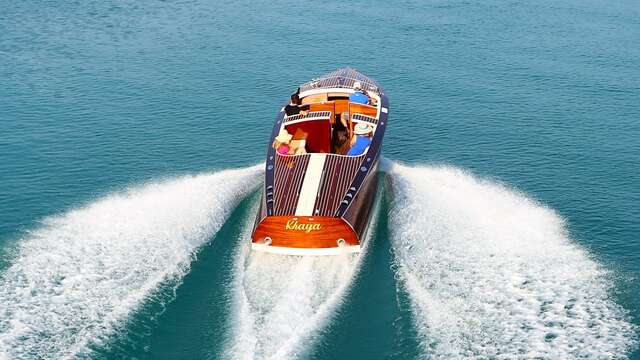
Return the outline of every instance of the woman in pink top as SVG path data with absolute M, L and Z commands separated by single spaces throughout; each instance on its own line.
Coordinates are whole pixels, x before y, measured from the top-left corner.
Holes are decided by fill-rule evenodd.
M 282 145 L 278 146 L 276 150 L 279 154 L 284 155 L 288 154 L 290 150 L 289 146 L 286 144 L 280 144 Z
M 278 153 L 282 155 L 286 155 L 290 153 L 290 148 L 289 144 L 293 136 L 292 135 L 288 133 L 286 129 L 282 129 L 277 137 L 275 138 L 272 146 L 275 148 Z

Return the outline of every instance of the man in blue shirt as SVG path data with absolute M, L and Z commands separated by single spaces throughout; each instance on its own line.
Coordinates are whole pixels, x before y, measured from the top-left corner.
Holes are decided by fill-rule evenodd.
M 349 101 L 354 103 L 367 104 L 369 103 L 369 98 L 364 92 L 362 89 L 361 83 L 358 81 L 356 81 L 353 86 L 353 87 L 355 91 L 349 97 Z
M 353 144 L 347 154 L 349 156 L 357 156 L 362 154 L 366 152 L 371 143 L 372 139 L 371 140 L 372 132 L 372 127 L 366 124 L 362 123 L 357 123 L 354 128 L 354 137 Z

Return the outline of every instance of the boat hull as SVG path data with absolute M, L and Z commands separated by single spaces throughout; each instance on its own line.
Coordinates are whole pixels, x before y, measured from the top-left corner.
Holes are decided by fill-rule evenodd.
M 352 205 L 343 217 L 315 216 L 268 216 L 262 217 L 263 211 L 259 211 L 252 236 L 252 249 L 257 251 L 291 255 L 333 255 L 343 253 L 354 253 L 360 251 L 368 228 L 375 199 L 377 195 L 378 179 L 379 173 L 375 170 L 365 180 L 353 201 Z
M 377 196 L 378 180 L 378 163 L 389 110 L 389 101 L 382 88 L 371 79 L 350 68 L 345 68 L 301 86 L 298 93 L 302 103 L 308 103 L 308 114 L 287 115 L 284 106 L 277 115 L 268 145 L 262 198 L 252 234 L 252 250 L 293 255 L 328 255 L 360 251 L 362 243 L 369 226 L 373 204 Z M 345 152 L 343 144 L 336 141 L 346 136 L 353 141 L 358 126 L 364 125 L 369 131 L 369 146 L 362 152 L 351 155 Z M 291 137 L 292 149 L 298 149 L 302 143 L 303 152 L 282 153 L 276 152 L 276 139 L 282 133 Z M 372 100 L 370 104 L 353 103 L 350 98 L 358 81 L 365 87 Z M 342 130 L 337 126 L 339 120 L 344 125 Z

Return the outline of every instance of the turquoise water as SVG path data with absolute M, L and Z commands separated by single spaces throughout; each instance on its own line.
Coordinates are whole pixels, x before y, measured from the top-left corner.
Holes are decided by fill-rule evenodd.
M 479 4 L 461 1 L 397 2 L 164 2 L 101 1 L 69 2 L 0 0 L 0 319 L 0 358 L 286 358 L 640 358 L 636 342 L 640 320 L 640 68 L 640 10 L 636 2 L 546 1 L 529 4 L 493 0 Z M 316 260 L 251 255 L 245 248 L 256 204 L 266 142 L 277 108 L 297 84 L 341 66 L 351 66 L 378 80 L 387 89 L 392 107 L 383 153 L 387 160 L 377 219 L 363 256 Z

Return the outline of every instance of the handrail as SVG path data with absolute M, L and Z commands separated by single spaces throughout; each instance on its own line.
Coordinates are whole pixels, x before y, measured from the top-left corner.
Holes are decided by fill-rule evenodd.
M 377 118 L 362 114 L 361 114 L 356 113 L 352 115 L 352 121 L 361 122 L 366 122 L 371 123 L 376 125 L 378 124 L 378 120 Z
M 321 153 L 324 154 L 328 157 L 337 157 L 352 158 L 363 157 L 368 154 L 368 150 L 367 152 L 357 155 L 349 155 L 330 153 Z M 276 156 L 281 157 L 289 157 L 304 156 L 308 155 L 315 154 L 317 153 L 294 154 L 281 154 L 276 152 Z
M 315 111 L 305 114 L 307 115 L 299 114 L 289 116 L 285 116 L 284 122 L 287 123 L 295 121 L 306 120 L 304 121 L 311 120 L 318 120 L 331 119 L 331 111 Z

